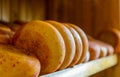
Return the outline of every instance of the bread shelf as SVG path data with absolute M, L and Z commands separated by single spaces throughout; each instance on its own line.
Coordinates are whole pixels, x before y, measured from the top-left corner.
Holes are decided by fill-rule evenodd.
M 113 66 L 117 64 L 117 55 L 115 54 L 107 57 L 106 57 L 96 60 L 92 61 L 82 64 L 77 65 L 73 67 L 69 68 L 59 71 L 49 74 L 40 76 L 41 77 L 85 77 L 90 76 L 94 74 L 104 70 Z

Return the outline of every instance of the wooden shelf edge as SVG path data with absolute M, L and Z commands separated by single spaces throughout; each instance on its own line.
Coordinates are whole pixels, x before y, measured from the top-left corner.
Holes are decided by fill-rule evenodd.
M 113 66 L 117 64 L 117 55 L 115 54 L 107 57 L 106 57 L 96 60 L 92 61 L 82 64 L 77 65 L 71 68 L 69 68 L 59 71 L 49 74 L 41 76 L 39 77 L 85 77 L 90 76 L 94 74 L 104 70 Z

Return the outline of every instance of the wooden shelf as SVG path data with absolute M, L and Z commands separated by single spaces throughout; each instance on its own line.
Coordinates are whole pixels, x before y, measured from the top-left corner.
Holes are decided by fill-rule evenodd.
M 77 65 L 73 67 L 69 68 L 59 71 L 49 74 L 41 76 L 39 77 L 85 77 L 90 76 L 94 74 L 104 70 L 113 66 L 117 64 L 117 55 L 115 54 L 107 57 L 106 57 L 96 60 L 92 61 L 82 64 Z

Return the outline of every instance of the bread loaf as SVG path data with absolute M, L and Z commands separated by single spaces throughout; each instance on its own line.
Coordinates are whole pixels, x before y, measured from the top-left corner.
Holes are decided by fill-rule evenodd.
M 94 42 L 93 41 L 89 41 L 89 48 L 90 56 L 90 60 L 94 60 L 99 58 L 100 56 L 100 46 Z
M 12 32 L 11 30 L 8 26 L 1 24 L 0 25 L 0 43 L 2 43 L 6 44 L 10 43 L 11 40 L 14 34 L 13 30 Z
M 97 42 L 101 47 L 105 47 L 102 49 L 107 50 L 106 57 L 108 55 L 112 55 L 114 53 L 114 49 L 113 46 L 112 46 L 109 44 L 105 43 L 101 41 L 95 40 L 96 44 Z
M 100 57 L 104 57 L 108 55 L 112 55 L 114 53 L 114 49 L 111 45 L 106 43 L 102 41 L 97 40 L 88 35 L 88 39 L 91 41 L 97 42 L 95 43 L 98 44 L 100 47 L 101 52 Z
M 36 20 L 37 21 L 32 21 L 23 26 L 17 31 L 13 38 L 13 44 L 16 46 L 24 49 L 28 52 L 30 52 L 36 55 L 40 61 L 41 63 L 41 73 L 40 73 L 41 75 L 51 73 L 55 71 L 60 67 L 63 62 L 65 55 L 65 44 L 62 36 L 56 28 L 50 24 L 42 21 Z
M 64 23 L 64 24 L 68 29 L 69 27 L 69 29 L 71 32 L 74 38 L 76 46 L 76 49 L 74 58 L 72 62 L 69 66 L 74 66 L 80 59 L 82 55 L 82 48 L 83 50 L 82 42 L 81 38 L 76 30 L 70 26 L 68 25 L 70 24 Z
M 73 24 L 68 24 L 75 29 L 79 34 L 82 40 L 83 49 L 81 58 L 80 59 L 77 64 L 79 64 L 83 62 L 85 58 L 85 56 L 89 48 L 88 40 L 86 35 L 84 31 L 80 28 L 77 26 Z
M 0 34 L 10 34 L 11 33 L 11 29 L 5 25 L 1 24 L 0 25 Z
M 26 55 L 26 53 L 22 53 L 22 51 L 25 51 L 20 49 L 19 49 L 9 45 L 1 45 L 0 43 L 0 77 L 38 77 L 40 72 L 41 67 L 40 64 L 39 60 L 33 55 L 27 53 Z
M 54 21 L 46 21 L 49 23 L 53 25 L 61 34 L 64 40 L 66 48 L 66 52 L 64 61 L 62 65 L 61 65 L 59 69 L 60 69 L 60 70 L 65 68 L 69 66 L 73 60 L 75 53 L 76 47 L 74 38 L 72 34 L 68 28 L 61 23 Z

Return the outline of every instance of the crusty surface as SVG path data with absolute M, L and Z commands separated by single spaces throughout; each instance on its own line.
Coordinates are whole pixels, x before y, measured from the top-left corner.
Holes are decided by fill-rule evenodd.
M 82 53 L 83 46 L 82 48 L 82 42 L 81 38 L 76 30 L 70 26 L 68 26 L 70 25 L 66 23 L 62 23 L 67 27 L 67 29 L 68 27 L 71 32 L 74 38 L 76 46 L 76 50 L 74 58 L 72 62 L 69 66 L 73 66 L 80 60 Z
M 80 59 L 77 64 L 78 64 L 82 63 L 85 59 L 85 56 L 89 48 L 88 40 L 86 35 L 84 31 L 80 28 L 77 26 L 73 24 L 70 24 L 70 26 L 74 28 L 79 34 L 82 40 L 83 49 L 81 58 Z
M 25 53 L 20 53 L 23 51 L 21 50 L 9 45 L 0 45 L 0 77 L 38 77 L 40 72 L 40 67 L 41 69 L 40 64 L 39 60 L 36 58 L 36 57 L 29 54 L 29 55 Z
M 109 44 L 104 42 L 104 41 L 97 40 L 88 35 L 88 40 L 96 42 L 100 47 L 101 51 L 101 56 L 99 57 L 104 57 L 110 55 L 112 55 L 114 53 L 114 49 L 112 45 Z
M 93 41 L 89 41 L 89 48 L 90 56 L 90 60 L 94 60 L 99 58 L 100 56 L 100 46 L 94 42 Z
M 0 34 L 11 34 L 12 30 L 7 26 L 2 24 L 0 24 Z
M 76 48 L 74 39 L 72 34 L 68 28 L 66 27 L 61 23 L 54 21 L 46 21 L 51 24 L 56 28 L 58 29 L 58 30 L 61 34 L 64 40 L 66 48 L 66 53 L 65 58 L 63 63 L 60 67 L 59 69 L 63 69 L 69 66 L 71 63 L 74 57 Z
M 103 57 L 107 56 L 108 50 L 106 46 L 105 44 L 104 46 L 104 43 L 95 39 L 88 35 L 89 36 L 87 36 L 89 41 L 93 41 L 94 42 L 98 45 L 99 45 L 100 49 L 100 58 Z
M 42 21 L 36 20 L 37 21 L 32 21 L 28 23 L 21 28 L 17 31 L 13 38 L 13 44 L 17 46 L 17 47 L 24 48 L 27 52 L 31 52 L 36 55 L 39 59 L 41 63 L 41 75 L 53 72 L 57 70 L 63 62 L 65 55 L 65 46 L 64 41 L 61 35 L 55 27 L 48 23 Z
M 9 35 L 5 34 L 0 34 L 0 43 L 3 44 L 8 44 L 10 40 L 10 39 Z
M 101 41 L 95 40 L 96 44 L 97 42 L 98 44 L 99 45 L 106 48 L 107 50 L 107 52 L 106 57 L 108 55 L 112 55 L 114 53 L 114 49 L 112 45 L 111 47 L 111 45 Z
M 14 33 L 8 26 L 1 24 L 0 25 L 0 43 L 2 43 L 6 44 L 10 43 L 12 36 L 13 38 Z

